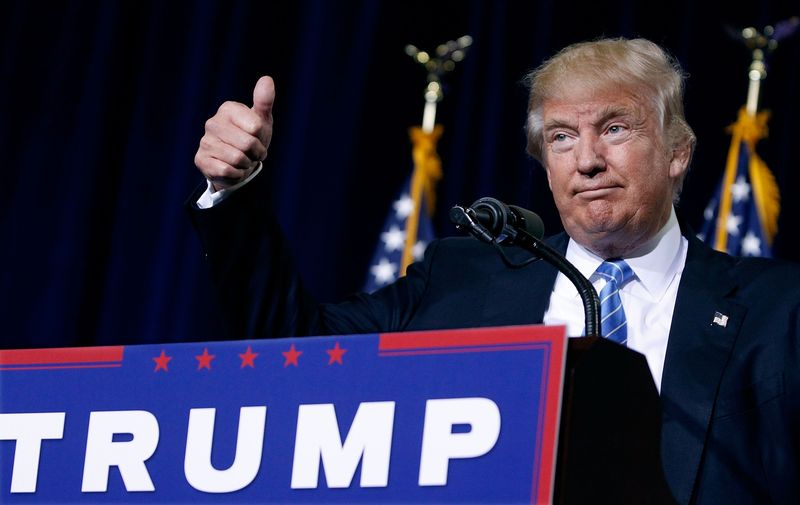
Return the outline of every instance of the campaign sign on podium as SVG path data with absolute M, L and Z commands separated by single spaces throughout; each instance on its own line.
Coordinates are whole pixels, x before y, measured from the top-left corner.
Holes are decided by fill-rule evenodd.
M 0 351 L 0 503 L 403 503 L 545 503 L 551 501 L 566 341 L 564 327 L 519 326 L 514 327 L 285 339 L 83 348 Z

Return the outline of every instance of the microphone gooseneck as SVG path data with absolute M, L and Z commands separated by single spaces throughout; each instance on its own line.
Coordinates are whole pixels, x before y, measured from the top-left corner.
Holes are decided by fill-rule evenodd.
M 586 336 L 600 336 L 600 303 L 596 290 L 586 277 L 559 252 L 540 240 L 544 233 L 544 226 L 540 217 L 531 211 L 520 207 L 507 205 L 493 198 L 485 197 L 474 202 L 472 206 L 465 208 L 457 205 L 450 209 L 450 218 L 459 230 L 467 231 L 480 240 L 494 245 L 503 244 L 516 244 L 553 265 L 571 281 L 580 295 L 584 309 Z

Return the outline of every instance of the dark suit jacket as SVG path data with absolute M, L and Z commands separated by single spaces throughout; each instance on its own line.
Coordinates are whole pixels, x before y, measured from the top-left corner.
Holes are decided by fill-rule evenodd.
M 670 333 L 661 388 L 662 414 L 662 459 L 665 476 L 677 503 L 718 504 L 800 503 L 800 275 L 799 265 L 759 259 L 738 259 L 713 251 L 687 232 L 688 255 L 679 290 Z M 557 271 L 541 259 L 519 269 L 506 263 L 494 248 L 470 238 L 448 238 L 431 243 L 423 261 L 411 267 L 406 277 L 372 295 L 356 294 L 343 303 L 317 305 L 305 294 L 261 193 L 256 180 L 210 211 L 190 210 L 220 292 L 220 302 L 229 318 L 232 338 L 276 337 L 315 334 L 346 334 L 542 323 Z M 521 263 L 530 257 L 526 251 L 512 246 L 504 248 L 511 263 Z M 561 233 L 547 242 L 564 253 L 568 237 Z M 728 316 L 725 325 L 713 323 L 716 315 Z

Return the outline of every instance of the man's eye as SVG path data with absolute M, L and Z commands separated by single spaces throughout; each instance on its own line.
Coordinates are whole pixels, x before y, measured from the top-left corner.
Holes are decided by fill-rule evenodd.
M 611 134 L 617 134 L 621 133 L 625 131 L 625 128 L 621 125 L 612 125 L 606 130 Z
M 563 133 L 557 133 L 553 136 L 553 140 L 556 142 L 561 142 L 567 139 L 567 135 Z

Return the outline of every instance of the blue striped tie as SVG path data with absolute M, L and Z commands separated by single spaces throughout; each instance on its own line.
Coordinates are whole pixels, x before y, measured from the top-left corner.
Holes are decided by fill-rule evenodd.
M 608 280 L 599 294 L 601 305 L 600 309 L 601 317 L 601 332 L 602 336 L 624 345 L 627 341 L 627 323 L 625 314 L 619 294 L 619 289 L 635 275 L 629 265 L 622 259 L 604 261 L 594 272 Z

